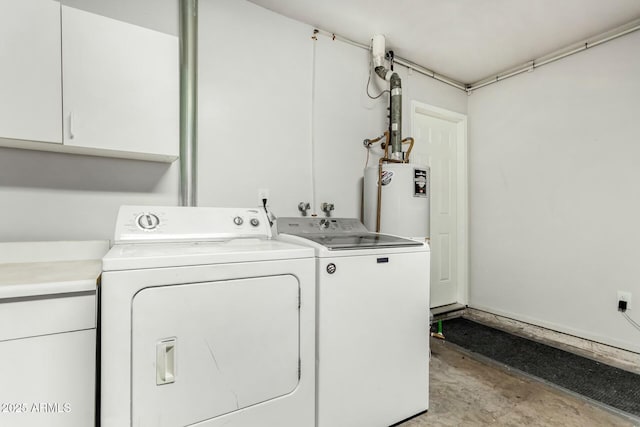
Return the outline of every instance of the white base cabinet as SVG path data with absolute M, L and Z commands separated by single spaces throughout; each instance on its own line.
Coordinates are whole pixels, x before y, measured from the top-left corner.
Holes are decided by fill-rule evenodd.
M 0 342 L 0 352 L 1 356 L 0 375 L 2 382 L 0 389 L 0 425 L 16 427 L 89 427 L 95 425 L 95 361 L 96 329 L 24 338 Z
M 108 248 L 108 242 L 100 241 L 81 242 L 40 242 L 0 243 L 0 426 L 23 427 L 91 427 L 95 425 L 96 414 L 97 302 L 97 284 L 102 265 L 100 258 Z

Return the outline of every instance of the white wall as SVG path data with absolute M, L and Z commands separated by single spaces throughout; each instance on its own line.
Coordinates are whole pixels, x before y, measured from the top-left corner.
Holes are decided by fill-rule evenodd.
M 640 125 L 640 33 L 635 33 L 475 92 L 469 97 L 470 139 L 470 238 L 471 268 L 470 306 L 634 351 L 640 352 L 640 336 L 617 311 L 617 290 L 632 291 L 635 307 L 628 313 L 640 322 L 640 268 L 638 244 L 640 240 L 640 170 L 638 166 Z
M 295 215 L 298 205 L 311 192 L 310 147 L 312 51 L 311 28 L 244 1 L 230 0 L 200 0 L 199 4 L 198 135 L 198 204 L 204 206 L 256 206 L 260 204 L 258 190 L 266 187 L 270 193 L 269 207 L 278 215 Z
M 361 141 L 381 134 L 387 128 L 385 96 L 375 102 L 366 96 L 365 87 L 369 64 L 367 51 L 320 35 L 317 41 L 311 39 L 313 28 L 245 1 L 231 0 L 199 0 L 199 126 L 198 201 L 201 206 L 258 206 L 258 189 L 269 188 L 271 209 L 279 216 L 298 215 L 297 204 L 302 201 L 316 202 L 315 211 L 320 213 L 321 202 L 335 203 L 334 216 L 360 217 L 361 182 L 366 152 Z M 117 208 L 123 204 L 174 205 L 178 203 L 179 163 L 166 164 L 39 152 L 0 148 L 0 241 L 111 239 Z M 466 113 L 466 93 L 398 66 L 403 81 L 404 107 L 403 135 L 410 136 L 410 100 L 415 100 Z M 175 31 L 167 19 L 174 9 L 169 0 L 163 0 L 159 16 L 146 15 L 148 0 L 133 6 L 120 2 L 108 7 L 94 0 L 82 6 L 96 12 L 170 32 Z M 78 0 L 64 0 L 64 4 L 79 5 Z M 379 92 L 374 77 L 371 92 Z
M 366 138 L 373 138 L 383 133 L 387 125 L 386 115 L 387 97 L 383 96 L 375 100 L 369 98 L 365 91 L 368 69 L 369 58 L 366 51 L 343 42 L 335 41 L 325 36 L 318 36 L 316 47 L 315 89 L 313 107 L 313 127 L 314 169 L 316 177 L 316 212 L 320 215 L 324 215 L 320 209 L 323 202 L 332 203 L 335 209 L 331 215 L 337 217 L 360 217 L 362 181 L 366 152 L 362 142 Z M 372 85 L 371 93 L 376 95 L 380 91 Z
M 366 154 L 362 140 L 380 135 L 386 128 L 386 96 L 374 101 L 365 94 L 369 61 L 366 50 L 320 35 L 312 41 L 313 28 L 244 1 L 224 0 L 200 0 L 199 35 L 199 204 L 212 206 L 257 205 L 259 188 L 270 188 L 270 208 L 279 216 L 298 216 L 298 202 L 310 202 L 319 215 L 322 202 L 335 204 L 334 216 L 360 217 L 362 175 Z M 404 90 L 404 136 L 410 136 L 410 101 L 414 99 L 464 113 L 468 96 L 461 91 L 416 73 L 409 74 L 403 67 L 398 67 Z M 374 76 L 371 93 L 379 93 Z
M 78 240 L 103 240 L 112 239 L 118 207 L 124 204 L 157 205 L 176 205 L 178 201 L 178 163 L 169 164 L 73 155 L 4 148 L 0 148 L 0 242 L 21 241 Z

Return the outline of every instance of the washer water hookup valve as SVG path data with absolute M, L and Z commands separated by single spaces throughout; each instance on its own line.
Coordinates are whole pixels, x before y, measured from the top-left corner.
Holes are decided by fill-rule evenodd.
M 298 209 L 302 214 L 302 216 L 307 216 L 307 212 L 310 208 L 310 203 L 306 202 L 300 202 L 298 205 Z
M 331 211 L 335 210 L 334 209 L 334 204 L 332 203 L 328 203 L 324 202 L 321 206 L 322 211 L 325 212 L 326 216 L 329 217 L 331 216 Z

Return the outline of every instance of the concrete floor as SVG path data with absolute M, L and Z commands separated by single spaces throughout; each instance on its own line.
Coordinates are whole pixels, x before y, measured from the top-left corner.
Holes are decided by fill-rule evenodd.
M 480 426 L 487 425 L 510 426 L 561 426 L 565 427 L 610 426 L 629 426 L 640 425 L 579 398 L 521 374 L 509 371 L 492 363 L 487 363 L 470 357 L 467 353 L 444 341 L 432 339 L 431 343 L 432 355 L 430 369 L 430 411 L 399 425 L 403 427 L 444 426 Z

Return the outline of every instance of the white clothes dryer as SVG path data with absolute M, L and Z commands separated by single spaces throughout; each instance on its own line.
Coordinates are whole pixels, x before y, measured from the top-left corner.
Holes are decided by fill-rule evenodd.
M 102 427 L 144 426 L 253 427 L 312 427 L 314 423 L 315 365 L 315 267 L 312 249 L 271 239 L 269 222 L 264 212 L 257 209 L 125 206 L 119 210 L 114 245 L 104 258 L 100 297 L 101 394 L 100 417 Z
M 394 236 L 369 232 L 359 220 L 347 218 L 277 218 L 278 240 L 310 246 L 314 249 L 317 259 L 317 427 L 386 427 L 428 410 L 429 327 L 429 279 L 430 257 L 429 247 L 425 243 Z

